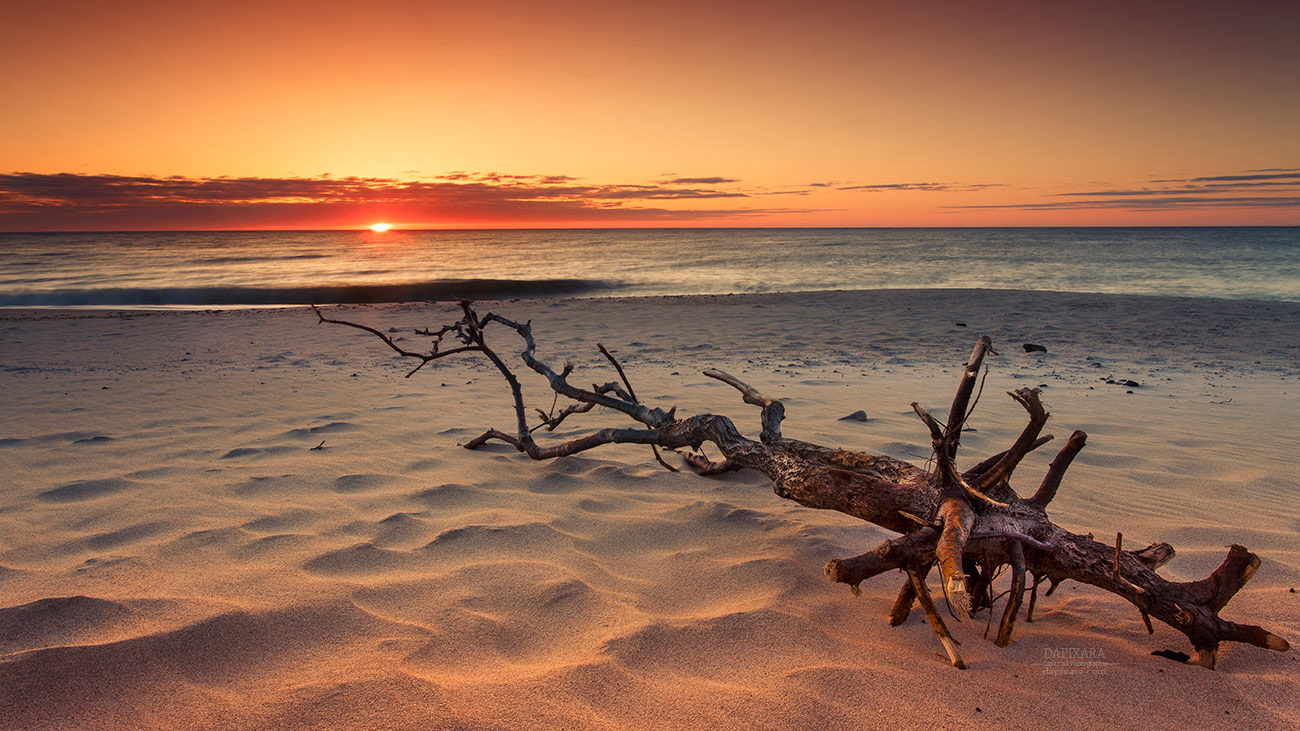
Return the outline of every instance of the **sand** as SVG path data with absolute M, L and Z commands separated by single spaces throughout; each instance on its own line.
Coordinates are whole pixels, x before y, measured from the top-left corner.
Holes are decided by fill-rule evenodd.
M 884 621 L 900 580 L 892 574 L 865 582 L 860 598 L 822 576 L 824 562 L 867 550 L 890 534 L 852 518 L 779 500 L 763 477 L 747 471 L 713 479 L 663 470 L 645 447 L 616 446 L 541 464 L 499 445 L 472 452 L 456 446 L 489 427 L 513 424 L 505 383 L 478 360 L 442 361 L 414 375 L 371 335 L 317 323 L 309 310 L 293 309 L 209 312 L 0 311 L 0 728 L 477 728 L 1260 727 L 1300 727 L 1298 655 L 1225 644 L 1216 673 L 1149 655 L 1156 649 L 1190 650 L 1184 636 L 1161 624 L 1148 636 L 1131 604 L 1086 586 L 1066 582 L 1002 650 L 983 638 L 984 616 L 953 625 L 970 670 L 953 670 L 919 612 L 897 629 Z M 723 412 L 756 435 L 758 412 L 700 370 L 720 366 L 787 403 L 787 436 L 925 462 L 927 435 L 907 404 L 914 400 L 942 414 L 975 337 L 990 334 L 999 350 L 962 448 L 967 464 L 1009 446 L 1023 423 L 1005 390 L 1041 386 L 1058 439 L 1079 428 L 1091 435 L 1051 511 L 1055 521 L 1077 532 L 1124 533 L 1126 546 L 1169 540 L 1179 554 L 1161 573 L 1178 580 L 1206 577 L 1236 541 L 1262 556 L 1262 569 L 1222 614 L 1300 639 L 1300 521 L 1295 508 L 1300 490 L 1300 304 L 993 291 L 885 291 L 702 297 L 510 301 L 483 307 L 533 323 L 545 358 L 576 363 L 579 383 L 614 379 L 594 345 L 602 341 L 622 359 L 641 398 L 683 413 Z M 454 320 L 445 304 L 339 308 L 336 312 L 418 342 L 408 328 Z M 622 422 L 617 414 L 594 412 L 566 423 L 558 438 Z M 1021 490 L 1035 487 L 1055 449 L 1043 449 L 1019 469 Z M 550 406 L 541 382 L 524 380 L 531 404 Z M 1022 342 L 1045 345 L 1047 353 L 1024 353 Z M 862 408 L 867 422 L 839 419 Z

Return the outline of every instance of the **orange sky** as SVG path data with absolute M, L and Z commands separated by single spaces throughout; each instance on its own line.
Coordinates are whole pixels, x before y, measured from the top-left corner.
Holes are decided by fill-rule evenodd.
M 49 1 L 9 6 L 0 29 L 0 230 L 360 227 L 381 219 L 409 226 L 839 226 L 1300 224 L 1300 55 L 1294 50 L 1300 5 L 1293 3 L 1149 2 L 566 2 L 69 2 Z

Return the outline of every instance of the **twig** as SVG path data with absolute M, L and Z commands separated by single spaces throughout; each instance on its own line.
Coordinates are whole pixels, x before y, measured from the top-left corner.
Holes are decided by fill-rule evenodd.
M 442 330 L 434 342 L 431 352 L 427 354 L 408 351 L 398 346 L 394 340 L 375 328 L 352 322 L 327 318 L 315 304 L 310 304 L 311 308 L 317 315 L 321 324 L 327 323 L 348 326 L 374 334 L 392 349 L 404 357 L 419 359 L 421 363 L 405 375 L 408 379 L 429 362 L 448 356 L 468 352 L 485 352 L 480 343 L 476 345 L 472 344 L 472 338 L 463 330 L 464 320 Z M 445 351 L 439 349 L 442 338 L 442 332 L 458 332 L 463 339 L 464 346 Z M 469 303 L 463 303 L 467 310 Z
M 980 382 L 972 400 L 962 419 L 962 425 L 968 422 L 971 415 L 973 414 L 982 394 L 989 372 L 989 366 L 985 363 Z
M 599 350 L 613 366 L 616 370 L 626 389 L 629 400 L 639 405 L 640 401 L 636 396 L 633 388 L 621 365 L 615 357 L 606 349 L 604 345 L 598 342 L 597 345 Z M 656 445 L 651 445 L 653 454 L 657 462 L 666 469 L 672 472 L 678 472 L 679 470 L 666 462 L 661 455 Z
M 634 390 L 621 365 L 610 352 L 606 349 L 604 345 L 598 342 L 597 345 L 599 350 L 614 367 L 627 390 L 630 400 L 636 403 L 641 403 L 636 396 Z

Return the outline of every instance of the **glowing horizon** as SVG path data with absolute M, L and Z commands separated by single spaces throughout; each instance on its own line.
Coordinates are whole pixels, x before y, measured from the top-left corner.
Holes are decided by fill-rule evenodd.
M 8 114 L 0 118 L 0 230 L 213 229 L 363 229 L 381 220 L 402 228 L 1192 225 L 1300 225 L 1300 65 L 1290 47 L 1300 5 L 1234 9 L 1214 3 L 1140 4 L 1103 0 L 1083 8 L 1013 1 L 990 6 L 947 0 L 901 7 L 846 3 L 799 7 L 777 2 L 558 3 L 418 4 L 381 0 L 356 8 L 293 0 L 270 4 L 236 0 L 216 16 L 197 6 L 73 2 L 15 7 L 0 33 L 0 57 L 10 72 L 0 83 Z

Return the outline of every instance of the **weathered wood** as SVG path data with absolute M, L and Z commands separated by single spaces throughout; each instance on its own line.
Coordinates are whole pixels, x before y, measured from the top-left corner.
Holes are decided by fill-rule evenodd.
M 948 630 L 933 601 L 923 578 L 918 571 L 908 568 L 907 573 L 917 599 L 946 652 L 953 666 L 959 669 L 966 669 L 965 664 L 957 650 L 957 642 Z
M 1041 403 L 1039 389 L 1020 389 L 1008 394 L 1025 408 L 1030 415 L 1030 421 L 1010 449 L 1006 451 L 1001 459 L 980 476 L 972 485 L 975 490 L 985 492 L 998 483 L 1009 480 L 1014 470 L 1022 459 L 1030 453 L 1038 444 L 1038 437 L 1048 418 L 1048 414 Z
M 961 431 L 979 397 L 975 386 L 986 355 L 995 353 L 988 337 L 979 338 L 966 365 L 944 425 L 913 403 L 932 438 L 934 471 L 888 457 L 832 448 L 782 437 L 783 404 L 722 370 L 708 370 L 705 375 L 737 389 L 745 403 L 760 407 L 760 440 L 746 438 L 728 417 L 712 414 L 685 417 L 641 403 L 622 367 L 602 344 L 600 349 L 618 373 L 621 382 L 584 389 L 570 385 L 571 365 L 557 371 L 538 358 L 531 326 L 491 314 L 479 315 L 469 302 L 461 302 L 461 319 L 438 330 L 416 330 L 433 340 L 427 353 L 407 350 L 376 328 L 329 318 L 314 307 L 320 322 L 346 325 L 375 335 L 400 355 L 421 361 L 413 372 L 431 361 L 454 355 L 479 354 L 491 362 L 508 384 L 516 414 L 515 432 L 489 429 L 463 446 L 472 449 L 496 439 L 539 461 L 574 454 L 608 444 L 647 444 L 673 450 L 703 475 L 751 468 L 771 479 L 776 494 L 805 506 L 842 512 L 901 534 L 860 556 L 829 561 L 824 570 L 830 580 L 847 584 L 856 594 L 862 581 L 901 568 L 908 577 L 889 613 L 890 624 L 900 624 L 919 601 L 954 666 L 964 667 L 953 638 L 936 609 L 923 578 L 938 564 L 947 601 L 960 613 L 991 609 L 988 592 L 997 568 L 1008 564 L 1012 571 L 1009 596 L 995 644 L 1008 645 L 1025 591 L 1026 575 L 1034 576 L 1026 622 L 1032 621 L 1041 580 L 1049 580 L 1048 596 L 1066 579 L 1098 587 L 1135 604 L 1148 628 L 1153 617 L 1182 632 L 1191 642 L 1201 665 L 1213 668 L 1221 641 L 1242 642 L 1277 651 L 1288 651 L 1288 641 L 1257 626 L 1224 621 L 1217 614 L 1260 567 L 1259 558 L 1235 544 L 1221 566 L 1203 581 L 1170 582 L 1155 572 L 1175 554 L 1169 544 L 1157 543 L 1136 551 L 1123 551 L 1121 535 L 1113 546 L 1061 529 L 1045 513 L 1074 457 L 1085 447 L 1086 434 L 1076 430 L 1058 453 L 1032 498 L 1020 499 L 1009 482 L 1024 456 L 1051 438 L 1039 434 L 1049 415 L 1037 390 L 1023 389 L 1010 394 L 1029 414 L 1029 422 L 1013 445 L 962 474 L 955 467 Z M 554 397 L 572 401 L 559 411 L 542 412 L 542 425 L 529 427 L 518 377 L 488 341 L 485 332 L 493 324 L 513 333 L 525 343 L 518 359 L 545 380 Z M 598 406 L 621 412 L 640 426 L 633 428 L 607 428 L 545 447 L 536 441 L 533 432 Z M 707 442 L 719 449 L 722 459 L 712 460 L 698 450 Z M 449 336 L 456 346 L 448 350 L 439 349 Z
M 1024 552 L 1019 541 L 1010 540 L 1008 544 L 1012 573 L 1012 582 L 1009 590 L 1008 599 L 995 644 L 999 647 L 1006 647 L 1010 642 L 1013 626 L 1022 603 L 1025 586 L 1025 578 L 1026 572 Z
M 1028 502 L 1044 510 L 1054 497 L 1060 486 L 1063 476 L 1075 457 L 1086 445 L 1086 433 L 1082 431 L 1075 431 L 1050 465 L 1048 471 L 1038 489 Z
M 889 614 L 889 625 L 894 626 L 899 626 L 907 619 L 916 601 L 917 596 L 915 588 L 909 578 L 902 586 Z

